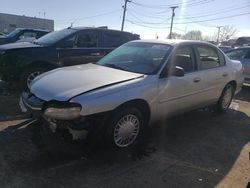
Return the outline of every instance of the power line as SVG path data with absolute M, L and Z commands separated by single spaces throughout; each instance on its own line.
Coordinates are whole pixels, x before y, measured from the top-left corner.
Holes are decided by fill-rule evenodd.
M 249 15 L 250 13 L 250 12 L 246 12 L 248 13 L 237 14 L 228 16 L 215 18 L 211 19 L 203 20 L 188 22 L 176 23 L 174 23 L 180 25 L 184 24 L 197 23 L 199 23 L 211 21 L 217 20 L 226 19 L 234 17 L 244 16 L 245 15 Z M 125 20 L 128 21 L 131 23 L 139 25 L 144 25 L 139 22 L 132 21 L 130 20 Z M 167 28 L 165 27 L 154 27 L 157 28 Z M 146 26 L 149 27 L 151 26 Z
M 147 12 L 148 11 L 141 12 L 137 10 L 133 9 L 132 5 L 129 10 L 133 12 L 134 14 L 144 17 L 153 19 L 157 19 L 164 20 L 165 18 L 165 14 L 161 16 L 160 14 L 159 16 L 160 12 L 151 12 L 153 11 Z M 170 12 L 170 10 L 166 11 L 165 12 L 165 13 Z M 152 15 L 153 14 L 155 15 Z
M 161 5 L 159 5 L 145 4 L 134 2 L 135 1 L 131 2 L 132 4 L 146 8 L 155 9 L 165 9 L 171 6 L 180 6 L 180 7 L 185 5 L 188 6 L 192 6 L 201 5 L 207 3 L 209 3 L 215 0 L 189 0 L 189 1 L 182 3 L 171 4 Z
M 137 12 L 134 9 L 132 13 L 130 8 L 130 15 L 136 19 L 138 24 L 155 25 L 159 25 L 164 24 L 170 19 L 166 20 L 165 18 L 161 17 L 150 16 L 142 13 Z M 191 23 L 195 23 L 204 27 L 216 27 L 216 26 L 209 25 L 205 24 L 202 23 L 208 21 L 206 20 L 197 20 L 194 18 L 205 17 L 211 15 L 215 15 L 224 13 L 229 11 L 233 11 L 248 7 L 250 6 L 247 2 L 246 6 L 242 6 L 234 8 L 231 7 L 226 9 L 217 10 L 213 13 L 210 13 L 214 11 L 210 11 L 209 10 L 210 14 L 204 14 L 198 17 L 189 15 L 182 18 L 179 17 L 175 19 L 191 19 L 192 21 L 187 22 L 183 23 L 176 23 L 179 24 L 184 24 Z M 165 21 L 159 22 L 148 22 L 144 21 L 136 15 L 134 14 L 140 14 L 138 15 L 148 17 L 154 19 L 160 19 Z M 195 19 L 194 22 L 192 19 Z M 208 13 L 207 11 L 206 13 Z M 217 17 L 216 19 L 218 19 Z M 220 17 L 219 19 L 221 19 Z M 221 12 L 218 12 L 219 11 Z
M 244 13 L 233 15 L 227 16 L 216 18 L 209 19 L 196 21 L 189 22 L 175 23 L 176 24 L 183 24 L 196 23 L 205 22 L 217 20 L 225 19 L 229 18 L 242 16 L 250 14 L 250 12 L 246 12 L 248 13 Z
M 250 5 L 246 5 L 248 6 L 243 6 L 231 9 L 227 9 L 223 11 L 211 13 L 209 14 L 205 14 L 197 16 L 189 16 L 185 17 L 185 19 L 196 18 L 206 17 L 220 14 L 227 13 L 229 12 L 227 11 L 233 11 L 246 8 L 249 7 L 250 7 Z M 175 19 L 182 19 L 184 18 L 178 17 Z
M 230 11 L 231 9 L 235 9 L 239 7 L 235 7 L 240 4 L 238 3 L 237 3 L 237 5 L 226 7 L 228 8 L 219 9 L 211 11 L 208 11 L 204 12 L 204 11 L 201 13 L 191 14 L 194 16 L 203 16 L 205 14 L 212 13 L 210 14 L 215 14 L 219 12 Z M 249 2 L 241 4 L 242 7 L 244 4 L 244 7 L 248 6 L 250 3 Z
M 166 19 L 165 17 L 164 21 L 160 22 L 148 22 L 144 21 L 135 15 L 133 12 L 129 11 L 128 12 L 130 16 L 131 16 L 141 23 L 144 24 L 157 25 L 166 24 L 171 18 Z
M 147 28 L 158 29 L 168 29 L 171 27 L 163 27 L 149 26 L 139 23 L 132 21 L 133 20 L 126 19 L 126 21 L 134 25 L 135 25 Z
M 79 20 L 89 19 L 93 18 L 107 15 L 112 14 L 118 12 L 119 12 L 123 9 L 118 9 L 108 12 L 103 13 L 91 16 L 79 18 L 74 18 L 66 19 L 54 20 L 56 21 L 60 21 L 58 22 L 62 21 L 66 21 Z

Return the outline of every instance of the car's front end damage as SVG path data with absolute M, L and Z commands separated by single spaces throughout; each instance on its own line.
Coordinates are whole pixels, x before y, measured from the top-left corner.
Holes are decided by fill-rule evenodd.
M 34 118 L 41 118 L 49 126 L 50 130 L 54 133 L 60 133 L 68 137 L 69 136 L 74 140 L 86 138 L 87 134 L 91 129 L 96 128 L 95 125 L 97 121 L 102 119 L 106 117 L 106 113 L 102 113 L 91 115 L 85 116 L 81 116 L 80 111 L 81 113 L 81 105 L 76 103 L 70 102 L 54 101 L 56 100 L 49 101 L 45 101 L 37 97 L 33 94 L 26 91 L 21 94 L 19 105 L 22 111 L 26 113 L 31 113 Z
M 113 69 L 91 64 L 87 65 L 77 66 L 58 69 L 49 72 L 37 77 L 32 84 L 30 91 L 24 91 L 20 98 L 20 107 L 23 112 L 31 113 L 34 117 L 41 118 L 47 122 L 52 132 L 58 132 L 69 133 L 72 139 L 81 139 L 86 137 L 87 133 L 94 129 L 97 130 L 108 116 L 112 110 L 128 99 L 115 97 L 116 92 L 125 92 L 120 89 L 123 88 L 128 92 L 128 84 L 139 81 L 143 78 L 143 75 L 134 73 L 129 73 L 124 71 Z M 74 81 L 69 84 L 65 84 L 65 79 L 70 78 L 74 77 Z M 101 74 L 93 77 L 92 71 L 97 71 Z M 129 95 L 124 95 L 127 97 L 132 97 Z M 129 92 L 135 94 L 137 93 Z

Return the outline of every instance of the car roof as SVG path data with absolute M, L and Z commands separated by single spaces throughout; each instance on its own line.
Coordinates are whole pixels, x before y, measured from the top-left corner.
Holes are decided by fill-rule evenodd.
M 103 27 L 69 27 L 65 29 L 80 30 L 90 29 L 97 30 L 101 30 L 110 31 L 114 31 L 119 32 L 126 33 L 134 35 L 136 35 L 140 36 L 137 34 L 124 31 L 110 29 Z
M 50 30 L 42 29 L 26 28 L 16 28 L 16 30 L 31 30 L 35 31 L 48 32 L 52 32 Z
M 167 44 L 172 46 L 176 46 L 182 44 L 193 44 L 208 45 L 216 47 L 216 46 L 208 42 L 193 40 L 189 40 L 173 39 L 145 39 L 147 40 L 144 39 L 140 40 L 135 40 L 130 42 L 141 42 L 150 43 Z
M 234 49 L 250 49 L 250 46 L 246 46 L 244 47 L 237 47 Z
M 249 47 L 238 47 L 231 49 L 227 51 L 226 52 L 226 53 L 231 52 L 237 50 L 242 50 L 246 49 L 249 50 L 250 49 L 250 45 Z

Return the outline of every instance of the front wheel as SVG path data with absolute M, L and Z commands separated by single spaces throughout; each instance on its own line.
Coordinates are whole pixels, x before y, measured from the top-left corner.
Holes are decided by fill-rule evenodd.
M 144 121 L 141 111 L 134 107 L 127 107 L 116 112 L 108 123 L 108 127 L 107 132 L 105 138 L 108 143 L 119 148 L 125 148 L 130 146 L 134 144 L 141 134 L 144 127 Z
M 233 84 L 227 84 L 223 90 L 220 98 L 216 106 L 216 110 L 219 112 L 222 112 L 226 111 L 229 107 L 231 103 L 232 99 L 234 95 L 235 90 L 233 86 L 231 85 Z

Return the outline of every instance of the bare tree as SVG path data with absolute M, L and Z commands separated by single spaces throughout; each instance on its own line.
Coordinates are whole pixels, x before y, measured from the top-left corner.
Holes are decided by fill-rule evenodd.
M 219 37 L 219 41 L 224 41 L 229 39 L 235 36 L 235 34 L 239 31 L 233 26 L 227 25 L 223 27 L 220 29 Z
M 171 38 L 174 39 L 181 39 L 182 37 L 182 35 L 175 32 L 172 32 L 172 34 Z M 166 38 L 169 38 L 169 34 L 168 37 Z
M 198 30 L 197 31 L 193 30 L 192 31 L 188 31 L 185 35 L 182 36 L 182 39 L 193 40 L 202 40 L 202 32 Z

